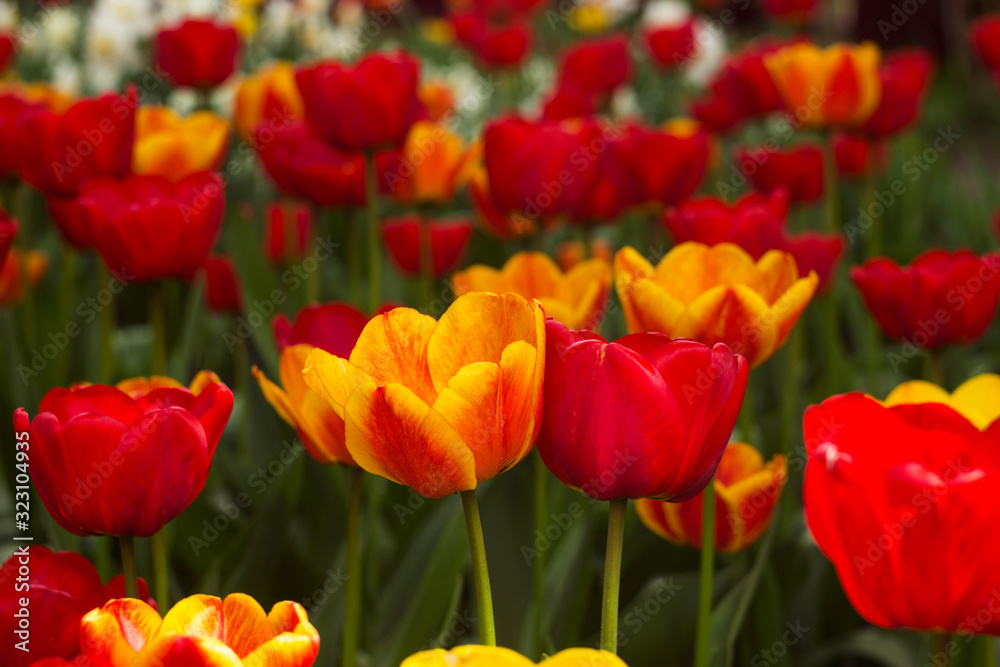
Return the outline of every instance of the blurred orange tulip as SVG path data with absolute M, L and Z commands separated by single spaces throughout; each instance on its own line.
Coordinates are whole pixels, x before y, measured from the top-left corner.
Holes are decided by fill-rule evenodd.
M 397 159 L 383 167 L 389 191 L 395 200 L 402 203 L 447 203 L 452 200 L 458 188 L 467 182 L 471 173 L 469 152 L 460 136 L 442 125 L 426 121 L 418 121 L 413 126 Z
M 347 360 L 318 349 L 310 353 L 304 373 L 305 383 L 345 420 L 346 447 L 362 469 L 410 487 L 425 497 L 439 498 L 456 492 L 470 490 L 520 461 L 531 451 L 540 429 L 545 352 L 545 316 L 540 305 L 515 294 L 472 293 L 459 297 L 437 321 L 410 308 L 398 308 L 370 320 Z
M 736 353 L 744 356 L 753 368 L 765 361 L 782 345 L 816 290 L 818 278 L 814 271 L 800 279 L 794 257 L 788 253 L 776 250 L 768 251 L 756 263 L 747 252 L 732 243 L 722 243 L 711 247 L 688 241 L 675 247 L 654 267 L 632 247 L 622 248 L 615 257 L 616 285 L 630 333 L 659 332 L 674 338 L 689 338 L 707 345 L 725 343 Z
M 565 274 L 547 254 L 536 252 L 519 252 L 510 258 L 500 271 L 486 265 L 475 265 L 453 275 L 453 290 L 459 295 L 472 292 L 515 293 L 527 299 L 536 299 L 541 303 L 546 315 L 555 318 L 571 329 L 591 329 L 599 324 L 611 283 L 611 265 L 606 259 L 594 258 L 580 262 Z
M 113 600 L 87 614 L 81 622 L 80 635 L 84 655 L 95 664 L 110 667 L 235 667 L 266 665 L 285 667 L 308 667 L 314 663 L 319 647 L 320 638 L 302 606 L 293 602 L 278 602 L 268 614 L 252 597 L 237 592 L 223 599 L 204 595 L 196 595 L 180 601 L 161 619 L 158 613 L 146 603 L 133 599 Z
M 787 463 L 784 456 L 778 455 L 765 464 L 759 452 L 751 446 L 733 441 L 725 450 L 716 474 L 713 488 L 716 505 L 715 547 L 721 551 L 729 553 L 747 548 L 761 536 L 769 524 L 787 477 Z M 700 547 L 702 536 L 702 514 L 704 491 L 691 500 L 679 503 L 671 503 L 649 499 L 636 500 L 636 509 L 640 518 L 649 529 L 673 543 Z
M 24 296 L 25 282 L 25 277 L 31 287 L 37 286 L 49 267 L 49 260 L 47 255 L 39 251 L 30 250 L 26 252 L 18 248 L 10 248 L 6 261 L 0 270 L 0 305 L 12 305 L 20 302 Z
M 436 122 L 440 121 L 453 112 L 456 101 L 455 92 L 448 84 L 437 81 L 428 81 L 421 84 L 419 91 L 419 97 L 425 106 L 430 120 Z
M 278 61 L 262 66 L 241 81 L 235 94 L 233 117 L 238 132 L 245 141 L 252 137 L 260 121 L 266 120 L 282 127 L 288 120 L 302 117 L 304 113 L 304 105 L 295 80 L 294 65 L 285 61 Z
M 804 125 L 814 127 L 862 125 L 873 113 L 881 100 L 881 81 L 879 71 L 881 56 L 879 48 L 871 42 L 860 44 L 835 44 L 825 48 L 806 42 L 798 42 L 765 56 L 765 64 L 781 95 L 788 110 Z
M 133 172 L 137 174 L 156 174 L 176 182 L 196 172 L 216 170 L 225 156 L 229 141 L 229 122 L 211 112 L 201 111 L 182 119 L 172 110 L 166 107 L 150 106 L 139 108 L 136 115 L 136 131 L 132 162 Z

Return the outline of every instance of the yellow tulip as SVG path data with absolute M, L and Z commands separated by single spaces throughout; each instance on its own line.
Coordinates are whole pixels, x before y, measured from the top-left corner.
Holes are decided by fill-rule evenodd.
M 905 404 L 939 403 L 948 406 L 964 416 L 980 430 L 984 430 L 1000 417 L 1000 374 L 986 373 L 967 380 L 950 394 L 938 385 L 920 380 L 904 382 L 893 389 L 882 403 L 888 407 Z
M 184 119 L 167 107 L 140 107 L 136 116 L 136 134 L 132 162 L 133 171 L 138 174 L 157 174 L 175 182 L 195 172 L 217 169 L 225 155 L 229 139 L 229 123 L 213 113 L 205 111 L 197 112 Z

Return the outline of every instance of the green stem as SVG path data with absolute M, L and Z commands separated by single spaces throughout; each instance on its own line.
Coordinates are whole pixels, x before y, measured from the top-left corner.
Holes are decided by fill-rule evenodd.
M 381 276 L 381 243 L 379 223 L 377 166 L 374 152 L 369 152 L 366 157 L 365 164 L 366 173 L 365 180 L 368 221 L 369 267 L 369 313 L 374 313 L 378 308 L 381 302 L 380 280 Z
M 101 351 L 99 380 L 101 384 L 110 384 L 113 378 L 115 367 L 115 361 L 113 353 L 113 338 L 116 324 L 115 307 L 115 301 L 113 297 L 111 302 L 101 309 L 100 315 L 101 323 Z M 97 293 L 110 287 L 112 280 L 111 274 L 102 258 L 97 258 L 99 283 Z
M 460 492 L 462 500 L 470 546 L 477 597 L 480 644 L 488 646 L 496 646 L 496 638 L 491 589 L 486 558 L 485 547 L 479 511 L 476 495 L 476 491 L 473 489 Z
M 348 251 L 348 267 L 351 292 L 351 302 L 363 309 L 362 276 L 362 239 L 358 227 L 358 222 L 355 208 L 350 206 L 345 209 L 346 232 Z
M 169 596 L 169 589 L 168 556 L 165 535 L 167 528 L 165 527 L 152 536 L 152 544 L 155 586 L 155 598 L 159 606 L 164 609 L 170 609 Z
M 784 385 L 783 409 L 782 413 L 784 449 L 786 455 L 791 461 L 795 448 L 796 415 L 798 415 L 798 402 L 800 395 L 800 359 L 802 352 L 802 338 L 803 334 L 799 328 L 804 325 L 800 323 L 798 327 L 793 328 L 785 345 L 786 362 Z
M 827 230 L 832 233 L 840 231 L 841 227 L 840 212 L 839 185 L 832 133 L 826 137 L 823 143 L 824 181 L 825 203 Z
M 419 227 L 420 265 L 421 298 L 425 304 L 428 312 L 430 312 L 434 297 L 434 278 L 433 255 L 431 243 L 431 227 L 427 219 L 421 216 L 418 223 Z
M 362 496 L 364 472 L 360 467 L 352 467 L 347 526 L 347 547 L 345 597 L 345 609 L 343 622 L 342 667 L 355 667 L 359 634 L 361 607 L 361 550 L 360 529 L 362 510 Z
M 66 244 L 63 249 L 63 264 L 62 268 L 63 274 L 62 278 L 60 312 L 67 322 L 73 321 L 74 314 L 73 309 L 76 298 L 76 267 L 77 251 Z M 67 349 L 59 357 L 58 367 L 56 373 L 56 382 L 62 384 L 64 381 L 67 385 L 71 383 L 70 371 L 70 362 L 71 350 Z
M 878 182 L 878 173 L 876 168 L 870 166 L 866 171 L 865 176 L 863 203 L 864 209 L 862 210 L 872 218 L 872 226 L 866 231 L 867 239 L 867 257 L 870 259 L 881 255 L 881 225 L 880 221 L 871 215 L 872 205 L 875 201 Z
M 541 656 L 544 649 L 544 613 L 545 551 L 538 553 L 534 561 L 533 580 L 533 587 L 535 614 L 534 618 L 535 626 L 535 650 L 536 658 Z M 540 534 L 544 534 L 546 529 L 548 501 L 547 502 L 548 471 L 540 455 L 536 453 L 534 464 L 535 469 L 534 490 L 534 521 L 536 531 Z
M 928 360 L 927 379 L 931 382 L 943 388 L 946 388 L 946 375 L 943 357 L 943 350 L 940 348 L 933 348 L 928 351 Z
M 252 462 L 252 421 L 250 417 L 250 366 L 248 355 L 247 344 L 235 345 L 234 354 L 234 374 L 237 393 L 240 397 L 243 409 L 239 427 L 240 450 L 244 461 L 249 466 Z
M 951 654 L 948 650 L 948 645 L 950 637 L 947 633 L 939 632 L 933 632 L 931 635 L 931 662 L 938 667 L 949 667 Z
M 708 661 L 709 637 L 710 633 L 714 567 L 715 528 L 716 518 L 716 506 L 713 479 L 702 493 L 702 541 L 700 571 L 699 604 L 696 644 L 695 667 L 707 667 Z
M 627 498 L 621 498 L 610 501 L 608 533 L 605 565 L 601 628 L 601 649 L 616 655 L 617 651 L 620 578 Z
M 136 568 L 134 548 L 134 541 L 132 536 L 119 536 L 121 550 L 126 597 L 136 599 L 138 598 L 138 582 Z M 157 604 L 164 605 L 163 601 Z
M 152 375 L 166 375 L 166 318 L 163 282 L 156 282 L 151 285 L 150 312 L 150 321 L 153 327 L 154 338 L 153 342 Z
M 827 395 L 836 394 L 840 389 L 840 378 L 842 370 L 842 360 L 843 354 L 840 339 L 840 333 L 839 316 L 834 292 L 832 290 L 823 297 L 825 321 L 823 325 L 825 329 L 825 342 L 827 347 L 826 356 L 826 367 Z

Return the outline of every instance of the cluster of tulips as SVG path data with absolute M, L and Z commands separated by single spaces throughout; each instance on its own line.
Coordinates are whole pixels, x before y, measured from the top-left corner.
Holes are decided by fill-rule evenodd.
M 619 598 L 629 499 L 644 526 L 667 541 L 701 549 L 695 665 L 712 664 L 715 552 L 730 554 L 758 545 L 764 560 L 793 507 L 782 498 L 801 490 L 806 526 L 859 615 L 876 626 L 930 632 L 934 654 L 946 660 L 977 635 L 1000 635 L 999 507 L 990 491 L 1000 477 L 1000 376 L 984 372 L 947 391 L 944 349 L 977 344 L 991 326 L 1000 296 L 1000 252 L 930 249 L 903 266 L 883 256 L 880 226 L 854 227 L 842 212 L 841 184 L 857 181 L 872 197 L 894 140 L 918 122 L 935 67 L 931 54 L 915 49 L 884 54 L 871 43 L 821 46 L 804 37 L 756 40 L 726 56 L 702 91 L 686 100 L 684 119 L 609 112 L 643 66 L 666 88 L 698 59 L 708 15 L 686 13 L 645 22 L 637 40 L 623 33 L 584 39 L 562 52 L 535 114 L 520 110 L 511 84 L 491 94 L 510 97 L 470 140 L 454 129 L 462 105 L 446 83 L 422 79 L 422 59 L 407 49 L 372 50 L 353 61 L 266 62 L 238 79 L 228 120 L 210 109 L 211 91 L 233 79 L 244 57 L 240 30 L 219 20 L 188 19 L 153 39 L 154 71 L 172 87 L 195 89 L 202 108 L 186 116 L 146 101 L 150 92 L 140 80 L 123 90 L 72 100 L 45 84 L 7 81 L 0 90 L 0 171 L 5 187 L 0 225 L 0 303 L 30 323 L 38 307 L 73 307 L 77 266 L 93 261 L 101 283 L 149 300 L 149 374 L 126 379 L 114 343 L 123 318 L 112 307 L 100 311 L 99 376 L 74 378 L 17 407 L 4 457 L 19 464 L 17 501 L 28 498 L 24 476 L 60 532 L 118 540 L 122 574 L 106 583 L 88 558 L 34 544 L 17 549 L 0 571 L 0 663 L 13 666 L 306 666 L 316 663 L 322 637 L 303 604 L 281 600 L 268 611 L 250 595 L 191 595 L 171 605 L 165 530 L 206 490 L 214 458 L 235 456 L 223 435 L 230 423 L 249 439 L 248 392 L 258 392 L 292 429 L 314 462 L 349 470 L 346 524 L 344 604 L 336 640 L 342 666 L 368 665 L 360 629 L 373 611 L 363 601 L 368 477 L 381 477 L 429 499 L 461 497 L 475 583 L 477 644 L 418 651 L 400 667 L 622 667 Z M 516 466 L 536 465 L 536 513 L 546 517 L 546 475 L 607 506 L 607 533 L 599 641 L 587 648 L 549 647 L 539 620 L 531 656 L 499 647 L 478 488 Z M 166 288 L 176 281 L 228 323 L 249 314 L 247 282 L 231 237 L 260 229 L 259 257 L 304 294 L 244 337 L 273 336 L 278 354 L 253 366 L 242 339 L 233 362 L 237 396 L 214 371 L 202 370 L 185 386 L 192 365 L 171 365 Z M 910 380 L 882 398 L 850 389 L 836 286 L 849 242 L 866 256 L 848 274 L 882 334 L 929 358 L 929 380 Z M 548 3 L 531 0 L 449 3 L 441 22 L 484 70 L 513 73 L 530 58 Z M 786 422 L 803 423 L 804 452 L 792 445 L 768 458 L 750 409 L 757 373 L 785 346 Z M 826 349 L 817 355 L 829 398 L 797 415 L 803 312 L 819 305 Z M 33 299 L 51 261 L 41 249 L 50 220 L 60 235 L 65 304 Z M 1000 18 L 985 18 L 971 28 L 970 41 L 1000 81 Z M 525 247 L 498 266 L 462 263 L 477 235 Z M 766 0 L 762 8 L 777 20 L 803 26 L 818 3 Z M 254 167 L 254 185 L 281 193 L 276 199 L 232 195 L 239 171 Z M 736 134 L 771 123 L 784 140 L 734 144 Z M 152 587 L 139 577 L 135 538 L 150 539 Z M 796 216 L 825 201 L 825 228 L 803 229 Z M 346 230 L 347 250 L 316 233 L 330 218 Z M 600 231 L 625 222 L 635 232 L 632 246 Z M 13 382 L 40 377 L 44 369 L 10 363 Z M 385 254 L 406 283 L 386 286 Z M 601 21 L 595 9 L 572 14 L 578 27 Z M 46 342 L 26 324 L 23 345 L 32 350 Z M 339 265 L 332 290 L 318 257 Z M 541 240 L 575 235 L 550 254 Z M 544 586 L 536 586 L 536 616 L 545 604 Z

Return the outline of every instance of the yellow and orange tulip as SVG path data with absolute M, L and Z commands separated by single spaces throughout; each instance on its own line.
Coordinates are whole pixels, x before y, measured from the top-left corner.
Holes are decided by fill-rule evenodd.
M 986 429 L 1000 417 L 1000 374 L 986 373 L 969 379 L 951 393 L 935 384 L 920 380 L 904 382 L 893 389 L 883 402 L 886 407 L 908 404 L 940 403 L 951 408 L 962 415 L 980 430 Z
M 660 332 L 675 338 L 689 338 L 708 345 L 724 343 L 754 366 L 766 361 L 784 342 L 815 292 L 818 282 L 815 272 L 800 278 L 794 257 L 786 252 L 774 250 L 767 252 L 756 263 L 747 252 L 734 244 L 723 243 L 710 247 L 693 241 L 675 246 L 655 267 L 631 247 L 622 248 L 615 257 L 616 286 L 630 333 L 643 332 Z
M 787 463 L 784 456 L 778 454 L 766 464 L 759 452 L 747 444 L 731 442 L 725 451 L 717 471 L 713 487 L 716 505 L 715 545 L 719 550 L 729 553 L 747 548 L 761 536 L 769 524 L 787 477 Z M 636 509 L 640 518 L 649 529 L 673 543 L 700 547 L 702 536 L 702 512 L 703 492 L 687 502 L 670 503 L 649 499 L 636 500 Z
M 471 174 L 470 155 L 461 137 L 442 125 L 426 121 L 418 121 L 413 125 L 407 137 L 397 163 L 393 164 L 386 177 L 389 189 L 394 199 L 404 204 L 425 203 L 447 203 L 452 200 L 457 190 L 468 181 Z
M 798 42 L 785 47 L 765 57 L 765 64 L 787 108 L 802 124 L 812 127 L 843 126 L 857 126 L 863 124 L 877 108 L 881 98 L 881 81 L 879 73 L 881 54 L 877 46 L 869 42 L 861 44 L 835 44 L 825 48 L 806 42 Z
M 500 270 L 484 265 L 475 265 L 457 273 L 452 277 L 454 293 L 460 295 L 472 292 L 515 293 L 527 299 L 538 299 L 546 314 L 558 320 L 571 329 L 593 329 L 599 322 L 607 297 L 611 282 L 611 265 L 606 259 L 596 258 L 583 261 L 564 273 L 548 255 L 538 252 L 519 252 L 510 258 Z
M 113 600 L 83 616 L 80 629 L 81 645 L 87 658 L 105 667 L 308 667 L 314 663 L 319 647 L 320 638 L 302 606 L 293 602 L 279 602 L 268 614 L 252 597 L 237 593 L 223 599 L 202 595 L 186 598 L 173 607 L 162 619 L 156 611 L 144 602 L 133 599 Z
M 472 489 L 522 460 L 531 451 L 540 428 L 545 352 L 545 315 L 540 305 L 515 294 L 472 293 L 459 297 L 437 321 L 410 308 L 398 308 L 373 318 L 366 326 L 347 360 L 317 349 L 310 354 L 304 372 L 305 382 L 345 421 L 346 448 L 362 469 L 410 487 L 425 497 L 437 498 Z
M 282 125 L 291 119 L 303 117 L 304 111 L 304 104 L 295 81 L 294 67 L 290 62 L 278 61 L 263 66 L 251 75 L 242 80 L 235 94 L 233 117 L 238 132 L 244 140 L 251 138 L 260 121 L 266 119 L 273 121 L 276 125 Z
M 536 663 L 512 650 L 500 647 L 470 645 L 457 647 L 451 650 L 437 649 L 420 652 L 406 659 L 400 667 L 536 667 Z M 593 649 L 571 648 L 538 662 L 538 667 L 627 667 L 626 663 L 610 652 Z
M 0 305 L 11 305 L 19 303 L 24 298 L 25 279 L 31 288 L 35 287 L 41 280 L 48 268 L 49 262 L 48 256 L 43 252 L 31 250 L 25 251 L 18 248 L 11 248 L 5 262 L 0 270 Z
M 428 81 L 421 84 L 419 91 L 419 98 L 426 108 L 429 119 L 434 122 L 441 121 L 454 111 L 456 100 L 454 90 L 444 82 L 434 81 Z
M 136 134 L 132 159 L 132 169 L 137 174 L 157 174 L 175 182 L 195 172 L 217 169 L 224 157 L 229 143 L 229 122 L 211 112 L 201 111 L 183 119 L 167 107 L 150 106 L 139 108 L 136 115 Z

